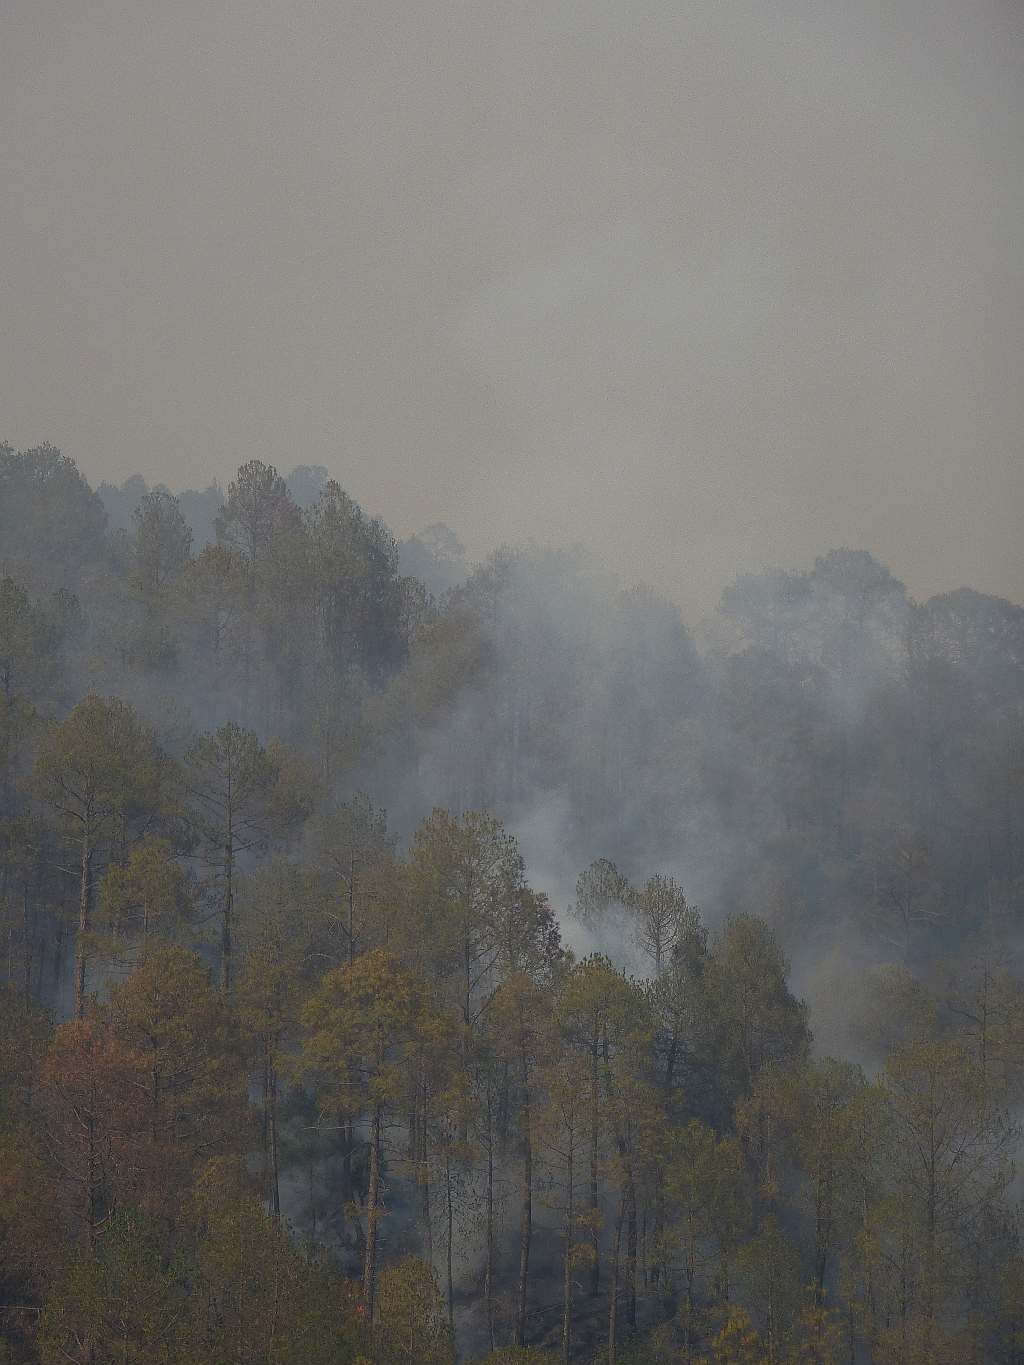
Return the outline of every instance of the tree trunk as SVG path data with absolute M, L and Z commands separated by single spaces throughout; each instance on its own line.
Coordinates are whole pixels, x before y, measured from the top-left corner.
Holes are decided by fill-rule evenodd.
M 78 1019 L 84 1018 L 86 974 L 86 939 L 91 926 L 92 872 L 93 853 L 89 815 L 83 821 L 80 868 L 80 888 L 78 934 L 76 941 L 75 968 L 75 1014 Z
M 628 1211 L 627 1256 L 629 1265 L 628 1304 L 628 1322 L 631 1331 L 635 1331 L 637 1323 L 638 1240 L 637 1202 L 635 1182 L 630 1170 L 628 1190 L 629 1194 Z
M 574 1207 L 574 1157 L 573 1144 L 575 1140 L 575 1132 L 569 1136 L 566 1158 L 566 1175 L 567 1187 L 564 1237 L 565 1237 L 563 1279 L 562 1358 L 565 1365 L 569 1365 L 571 1353 L 572 1318 L 572 1266 Z
M 98 1165 L 96 1150 L 95 1113 L 95 1094 L 92 1095 L 86 1122 L 88 1143 L 87 1194 L 88 1244 L 91 1251 L 95 1249 L 99 1219 L 99 1188 Z
M 688 1361 L 696 1344 L 695 1317 L 695 1295 L 694 1291 L 696 1271 L 696 1234 L 693 1224 L 692 1212 L 688 1219 L 687 1251 L 685 1271 L 686 1283 L 686 1337 L 687 1359 Z
M 352 1119 L 348 1116 L 343 1116 L 341 1120 L 342 1170 L 342 1197 L 346 1204 L 352 1199 L 353 1191 L 353 1171 L 352 1166 L 355 1137 Z
M 832 1191 L 829 1183 L 819 1177 L 816 1194 L 815 1276 L 814 1288 L 816 1305 L 823 1305 L 825 1301 L 825 1283 L 828 1269 L 831 1237 L 832 1211 Z
M 220 982 L 222 994 L 226 995 L 230 992 L 231 980 L 233 893 L 233 839 L 229 831 L 224 850 L 224 871 L 225 883 L 222 910 Z
M 426 1087 L 424 1084 L 424 1099 L 419 1127 L 419 1155 L 422 1173 L 422 1213 L 428 1265 L 433 1269 L 433 1249 L 428 1136 L 428 1118 L 426 1100 Z
M 485 1306 L 489 1347 L 493 1351 L 495 1346 L 493 1300 L 494 1256 L 494 1139 L 492 1116 L 492 1089 L 490 1079 L 488 1079 L 486 1092 L 487 1098 L 486 1119 L 487 1123 L 487 1177 L 486 1200 L 486 1252 L 485 1275 Z
M 355 908 L 355 856 L 353 851 L 350 861 L 350 870 L 348 890 L 348 922 L 347 926 L 348 946 L 348 965 L 352 966 L 355 960 L 354 916 Z
M 625 1213 L 626 1193 L 624 1189 L 619 1202 L 615 1226 L 609 1295 L 608 1365 L 615 1365 L 616 1354 L 618 1290 L 619 1284 L 619 1266 L 623 1225 Z
M 268 1069 L 268 1103 L 270 1172 L 271 1180 L 271 1206 L 274 1217 L 279 1219 L 281 1214 L 280 1193 L 277 1094 L 278 1079 L 276 1069 L 271 1060 Z
M 523 1168 L 518 1295 L 516 1330 L 516 1345 L 525 1346 L 528 1277 L 532 1232 L 532 1196 L 533 1162 L 528 1069 L 524 1050 L 522 1062 L 523 1068 Z
M 654 1258 L 650 1274 L 651 1285 L 664 1291 L 663 1296 L 666 1303 L 670 1302 L 668 1282 L 669 1278 L 663 1247 L 665 1214 L 664 1172 L 659 1168 L 656 1173 L 656 1180 L 653 1219 Z M 678 1018 L 674 1024 L 667 1056 L 663 1084 L 664 1101 L 666 1112 L 670 1112 L 670 1102 L 678 1056 L 679 1040 Z
M 34 952 L 33 945 L 32 921 L 30 915 L 28 885 L 23 884 L 23 926 L 24 946 L 23 977 L 23 993 L 26 1000 L 31 999 L 31 978 Z
M 591 1123 L 590 1146 L 590 1204 L 592 1251 L 593 1257 L 591 1271 L 590 1294 L 595 1297 L 599 1294 L 600 1283 L 600 1233 L 599 1229 L 600 1213 L 599 1184 L 600 1106 L 599 1077 L 599 1035 L 595 1024 L 591 1053 Z
M 369 1181 L 367 1199 L 367 1226 L 363 1281 L 363 1298 L 368 1323 L 372 1327 L 376 1285 L 376 1269 L 381 1170 L 381 1155 L 383 1116 L 383 1106 L 378 1102 L 374 1107 L 371 1131 Z
M 446 1137 L 445 1148 L 446 1210 L 446 1250 L 447 1304 L 449 1327 L 452 1340 L 454 1341 L 454 1301 L 453 1278 L 453 1199 L 450 1148 L 450 1140 Z

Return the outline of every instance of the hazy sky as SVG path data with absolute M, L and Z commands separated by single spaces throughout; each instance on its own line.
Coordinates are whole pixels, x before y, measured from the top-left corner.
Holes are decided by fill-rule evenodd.
M 357 498 L 403 533 L 445 519 L 478 555 L 505 538 L 586 542 L 629 579 L 644 579 L 700 611 L 740 569 L 797 564 L 838 543 L 871 548 L 921 597 L 964 583 L 1024 600 L 1024 3 L 1020 0 L 590 0 L 367 0 L 0 0 L 0 436 L 22 447 L 48 438 L 73 454 L 92 481 L 139 472 L 180 487 L 227 479 L 242 459 L 325 464 Z

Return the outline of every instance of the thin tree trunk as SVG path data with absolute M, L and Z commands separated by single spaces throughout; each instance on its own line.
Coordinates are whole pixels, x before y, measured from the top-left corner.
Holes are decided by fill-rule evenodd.
M 307 1170 L 309 1195 L 309 1203 L 311 1230 L 311 1238 L 315 1243 L 317 1236 L 317 1206 L 315 1194 L 315 1158 L 310 1154 Z
M 353 851 L 350 861 L 350 871 L 348 889 L 348 965 L 352 966 L 355 960 L 354 918 L 355 902 L 355 856 Z
M 572 1261 L 574 1218 L 574 1151 L 575 1131 L 569 1137 L 566 1158 L 566 1178 L 567 1182 L 563 1282 L 562 1356 L 565 1365 L 569 1365 L 571 1350 L 572 1324 Z
M 271 1204 L 274 1217 L 279 1219 L 281 1214 L 279 1164 L 278 1120 L 277 1109 L 277 1089 L 278 1081 L 276 1069 L 271 1061 L 269 1065 L 268 1087 L 269 1109 L 269 1143 L 271 1186 Z
M 371 1131 L 369 1181 L 367 1197 L 367 1226 L 363 1281 L 363 1298 L 368 1323 L 372 1326 L 374 1309 L 376 1282 L 377 1237 L 380 1195 L 383 1106 L 379 1102 L 374 1107 Z
M 266 1348 L 266 1355 L 268 1360 L 274 1359 L 277 1334 L 280 1317 L 281 1291 L 282 1287 L 281 1279 L 275 1277 L 273 1293 L 271 1319 Z
M 353 1189 L 353 1172 L 352 1168 L 355 1137 L 352 1119 L 348 1116 L 343 1116 L 341 1126 L 342 1158 L 342 1195 L 346 1204 L 352 1199 Z
M 686 1337 L 687 1359 L 688 1361 L 696 1344 L 695 1317 L 695 1295 L 694 1291 L 696 1270 L 696 1235 L 693 1223 L 692 1211 L 688 1219 L 687 1251 L 685 1272 L 686 1280 Z
M 90 1106 L 86 1122 L 88 1141 L 88 1188 L 87 1192 L 88 1202 L 88 1243 L 90 1250 L 95 1249 L 99 1217 L 98 1185 L 95 1124 L 95 1092 L 90 1098 Z
M 269 1042 L 264 1038 L 262 1047 L 261 1070 L 261 1100 L 260 1141 L 263 1154 L 264 1176 L 265 1183 L 269 1188 Z
M 609 1294 L 608 1365 L 615 1365 L 616 1353 L 618 1292 L 619 1284 L 619 1266 L 623 1225 L 625 1213 L 626 1191 L 622 1190 L 616 1220 Z
M 518 1296 L 516 1331 L 516 1345 L 525 1346 L 528 1278 L 532 1231 L 532 1198 L 533 1162 L 528 1068 L 524 1048 L 522 1058 L 523 1080 L 523 1169 Z
M 628 1189 L 629 1193 L 628 1212 L 627 1250 L 629 1266 L 628 1305 L 628 1321 L 631 1331 L 635 1331 L 637 1323 L 638 1238 L 637 1204 L 635 1183 L 630 1170 Z
M 222 910 L 220 979 L 221 992 L 226 996 L 230 992 L 231 982 L 233 896 L 233 839 L 230 830 L 224 848 L 224 869 L 225 883 Z
M 93 853 L 89 815 L 84 818 L 81 850 L 79 918 L 75 960 L 75 1016 L 79 1019 L 84 1018 L 86 974 L 86 939 L 91 927 L 92 874 Z
M 591 1054 L 591 1123 L 590 1146 L 590 1204 L 592 1251 L 593 1256 L 591 1272 L 590 1292 L 593 1297 L 598 1296 L 600 1284 L 600 1232 L 599 1228 L 600 1218 L 599 1182 L 598 1174 L 599 1162 L 600 1127 L 599 1056 L 599 1034 L 595 1023 Z
M 422 1173 L 422 1213 L 427 1253 L 427 1262 L 433 1269 L 433 1247 L 430 1182 L 428 1134 L 428 1118 L 425 1094 L 426 1087 L 424 1084 L 424 1100 L 419 1128 L 419 1151 Z
M 454 1341 L 454 1301 L 453 1278 L 453 1196 L 449 1138 L 446 1137 L 445 1146 L 446 1212 L 446 1263 L 447 1285 L 447 1303 L 449 1327 L 452 1340 Z
M 23 992 L 26 1000 L 31 998 L 31 978 L 34 953 L 33 949 L 34 935 L 31 931 L 32 923 L 30 916 L 28 885 L 23 884 L 23 924 L 24 946 L 23 979 Z
M 161 1085 L 161 1073 L 158 1065 L 154 1062 L 151 1072 L 150 1135 L 150 1139 L 154 1149 L 159 1141 L 160 1127 Z
M 818 1196 L 816 1200 L 816 1252 L 815 1301 L 820 1306 L 825 1302 L 825 1281 L 828 1268 L 831 1221 L 831 1213 L 832 1195 L 827 1186 L 822 1190 L 822 1182 L 818 1181 Z M 827 1211 L 824 1205 L 827 1199 Z
M 663 1289 L 666 1302 L 668 1302 L 668 1275 L 663 1248 L 665 1213 L 664 1177 L 660 1167 L 656 1174 L 656 1180 L 653 1217 L 653 1234 L 654 1250 L 650 1276 L 652 1286 Z M 670 1112 L 670 1101 L 678 1055 L 679 1037 L 678 1020 L 673 1027 L 663 1081 L 663 1090 L 666 1112 Z
M 489 1347 L 493 1351 L 495 1346 L 493 1300 L 494 1254 L 494 1138 L 492 1118 L 492 1088 L 490 1078 L 488 1078 L 486 1094 L 487 1150 L 486 1226 L 485 1301 Z

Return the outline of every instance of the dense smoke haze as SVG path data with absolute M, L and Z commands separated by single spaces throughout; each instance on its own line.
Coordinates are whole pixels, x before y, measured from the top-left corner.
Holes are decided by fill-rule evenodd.
M 5 218 L 0 294 L 3 437 L 22 448 L 45 438 L 73 453 L 94 483 L 140 473 L 178 488 L 228 480 L 243 459 L 321 465 L 403 536 L 439 520 L 453 525 L 477 560 L 503 542 L 585 543 L 628 582 L 646 581 L 699 617 L 737 572 L 810 563 L 836 544 L 869 548 L 921 599 L 963 584 L 1018 599 L 1024 590 L 1018 523 L 1024 501 L 1021 264 L 1024 12 L 1016 1 L 873 3 L 440 3 L 321 6 L 301 0 L 165 5 L 152 0 L 7 0 L 0 12 L 0 119 Z

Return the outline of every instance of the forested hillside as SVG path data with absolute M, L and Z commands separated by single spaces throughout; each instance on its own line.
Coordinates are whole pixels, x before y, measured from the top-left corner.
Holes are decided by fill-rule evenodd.
M 805 569 L 739 577 L 696 633 L 653 591 L 616 582 L 579 550 L 504 548 L 473 568 L 452 531 L 437 525 L 401 543 L 318 468 L 244 464 L 228 487 L 174 492 L 138 478 L 94 490 L 61 451 L 0 449 L 0 1361 L 178 1365 L 437 1362 L 776 1365 L 1013 1365 L 1024 1360 L 1024 1261 L 1015 1173 L 1024 1078 L 1024 609 L 966 588 L 919 604 L 870 553 L 839 548 Z

